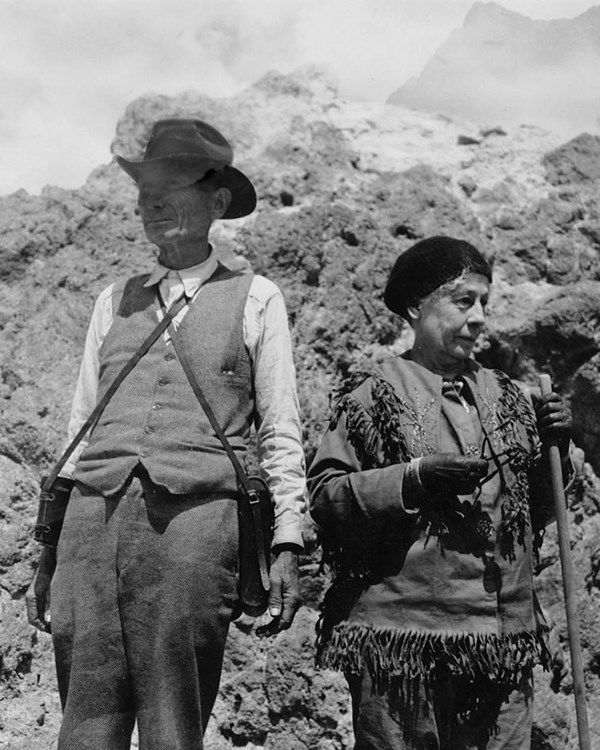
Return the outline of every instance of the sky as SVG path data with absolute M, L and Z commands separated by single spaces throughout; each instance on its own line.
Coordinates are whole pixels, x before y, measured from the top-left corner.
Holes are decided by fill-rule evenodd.
M 131 100 L 148 93 L 175 95 L 191 89 L 216 97 L 228 97 L 252 84 L 271 69 L 286 74 L 307 63 L 325 64 L 336 75 L 340 95 L 346 99 L 382 102 L 409 78 L 416 75 L 454 29 L 460 28 L 474 0 L 229 0 L 225 3 L 208 0 L 0 0 L 0 195 L 22 188 L 35 195 L 47 184 L 73 189 L 83 184 L 92 169 L 111 160 L 110 147 L 118 120 Z M 499 5 L 534 19 L 574 18 L 600 0 L 499 0 Z

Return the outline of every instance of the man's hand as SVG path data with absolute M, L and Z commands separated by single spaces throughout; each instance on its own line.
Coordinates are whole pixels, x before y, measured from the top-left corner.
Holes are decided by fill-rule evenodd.
M 558 445 L 562 456 L 567 454 L 572 431 L 573 421 L 571 412 L 557 392 L 552 392 L 534 401 L 539 435 L 544 444 L 552 443 Z
M 488 461 L 482 458 L 472 458 L 459 454 L 443 453 L 425 456 L 421 459 L 418 470 L 420 480 L 424 489 L 429 492 L 440 493 L 450 493 L 460 495 L 464 495 L 473 493 L 481 480 L 487 475 L 488 467 Z
M 270 589 L 268 611 L 273 619 L 270 623 L 257 629 L 257 635 L 272 635 L 282 630 L 289 628 L 300 605 L 298 559 L 298 549 L 295 545 L 283 546 L 277 553 L 271 567 L 270 576 Z
M 50 585 L 56 566 L 56 553 L 54 549 L 48 547 L 44 547 L 33 579 L 25 595 L 27 615 L 29 624 L 43 632 L 51 633 L 51 628 L 49 616 L 50 598 Z

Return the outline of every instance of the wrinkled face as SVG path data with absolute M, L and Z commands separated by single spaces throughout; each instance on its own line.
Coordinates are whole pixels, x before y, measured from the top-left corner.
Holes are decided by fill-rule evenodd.
M 181 240 L 189 242 L 206 240 L 212 222 L 215 217 L 213 209 L 214 188 L 209 184 L 196 183 L 182 186 L 176 176 L 155 174 L 140 177 L 138 181 L 138 206 L 147 239 L 160 247 Z
M 414 349 L 420 353 L 426 362 L 436 365 L 437 370 L 455 366 L 458 361 L 467 359 L 471 356 L 475 342 L 485 328 L 485 309 L 489 298 L 490 284 L 484 275 L 468 273 L 458 279 L 441 287 L 425 298 L 416 307 L 408 308 L 415 334 Z

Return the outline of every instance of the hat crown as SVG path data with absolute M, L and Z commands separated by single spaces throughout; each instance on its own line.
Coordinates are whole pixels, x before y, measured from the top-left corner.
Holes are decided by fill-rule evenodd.
M 458 277 L 465 271 L 483 275 L 492 283 L 492 269 L 485 257 L 472 245 L 467 241 L 444 236 L 435 236 L 418 241 L 399 256 L 392 267 L 384 292 L 384 302 L 390 310 L 406 318 L 408 307 L 429 294 L 444 284 Z
M 231 165 L 233 161 L 233 150 L 231 145 L 218 130 L 201 120 L 191 119 L 171 118 L 155 122 L 144 152 L 143 161 L 161 158 L 179 156 L 195 156 L 222 162 L 227 165 Z
M 246 175 L 233 165 L 233 149 L 230 143 L 218 130 L 207 123 L 195 118 L 170 118 L 155 121 L 142 158 L 133 160 L 117 155 L 116 160 L 120 167 L 138 184 L 142 178 L 163 179 L 168 175 L 173 176 L 182 184 L 191 184 L 205 178 L 208 174 L 212 175 L 215 187 L 225 187 L 231 192 L 231 201 L 227 210 L 221 218 L 226 219 L 240 218 L 251 213 L 256 206 L 257 198 L 254 187 Z

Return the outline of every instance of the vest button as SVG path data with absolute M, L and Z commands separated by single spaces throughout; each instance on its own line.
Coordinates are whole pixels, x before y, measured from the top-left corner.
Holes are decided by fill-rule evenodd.
M 175 357 L 176 356 L 172 353 L 169 352 L 164 355 L 164 359 L 167 361 L 170 361 L 174 359 Z
M 140 456 L 143 458 L 147 458 L 149 455 L 149 451 L 145 449 L 144 448 L 141 452 L 140 450 Z
M 154 432 L 155 430 L 155 428 L 153 426 L 149 425 L 147 426 L 146 426 L 144 431 L 145 431 L 146 434 L 150 434 Z
M 166 378 L 162 378 L 158 381 L 158 385 L 160 386 L 164 386 L 168 385 L 170 381 Z
M 162 408 L 162 404 L 158 403 L 154 403 L 152 407 L 153 410 L 159 410 Z

